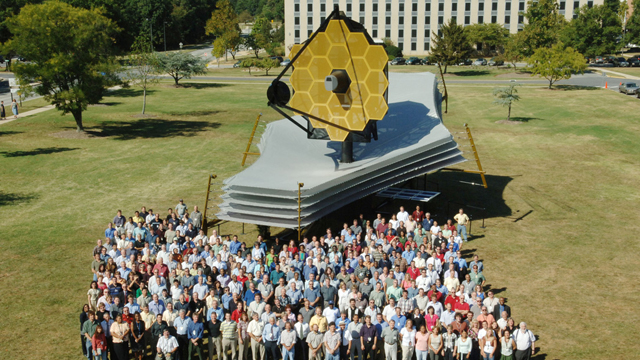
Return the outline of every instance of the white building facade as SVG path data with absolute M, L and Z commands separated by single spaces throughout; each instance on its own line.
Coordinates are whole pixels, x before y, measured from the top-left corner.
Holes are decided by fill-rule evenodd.
M 306 41 L 309 37 L 332 11 L 335 3 L 350 18 L 363 24 L 373 39 L 389 38 L 407 55 L 428 55 L 433 38 L 433 33 L 439 31 L 440 26 L 451 19 L 464 26 L 481 23 L 497 23 L 502 25 L 512 33 L 519 31 L 524 27 L 524 16 L 520 14 L 525 11 L 527 6 L 527 0 L 285 0 L 285 47 Z M 578 0 L 574 1 L 558 0 L 560 12 L 567 20 L 571 20 L 583 5 L 603 4 L 603 0 Z

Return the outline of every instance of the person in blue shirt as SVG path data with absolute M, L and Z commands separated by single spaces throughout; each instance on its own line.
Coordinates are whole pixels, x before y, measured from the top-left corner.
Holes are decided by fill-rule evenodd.
M 277 344 L 280 338 L 281 329 L 275 324 L 275 317 L 269 317 L 269 323 L 265 325 L 264 330 L 263 328 L 262 338 L 265 344 L 266 355 L 266 359 L 277 360 L 279 359 L 278 348 Z
M 273 271 L 271 271 L 270 276 L 270 280 L 272 284 L 272 285 L 276 286 L 279 282 L 279 279 L 285 276 L 284 271 L 283 273 L 280 269 L 280 265 L 278 264 L 277 263 Z
M 249 283 L 249 288 L 245 293 L 243 297 L 243 301 L 245 302 L 245 305 L 248 309 L 248 307 L 255 299 L 255 295 L 261 292 L 255 289 L 255 285 L 253 283 Z
M 236 253 L 240 250 L 241 244 L 238 240 L 238 239 L 237 235 L 234 235 L 233 238 L 232 242 L 230 243 L 229 250 L 231 254 L 238 254 Z
M 229 310 L 229 307 L 230 303 L 233 299 L 233 297 L 231 293 L 230 292 L 229 287 L 225 287 L 224 289 L 224 293 L 221 297 L 222 304 L 225 310 Z
M 415 253 L 412 251 L 411 246 L 410 244 L 408 247 L 407 245 L 407 250 L 406 250 L 402 253 L 402 257 L 406 259 L 408 264 L 412 263 L 411 262 L 415 257 Z
M 192 323 L 191 318 L 186 316 L 186 310 L 183 309 L 179 311 L 179 316 L 174 320 L 173 325 L 176 331 L 177 338 L 179 346 L 180 358 L 183 359 L 187 359 L 187 355 L 188 343 L 190 343 L 188 336 L 188 326 Z
M 112 240 L 114 239 L 115 231 L 114 226 L 113 228 L 113 223 L 109 223 L 108 226 L 108 227 L 105 231 L 105 237 L 110 239 Z
M 213 302 L 212 307 L 208 309 L 206 319 L 207 321 L 211 321 L 211 316 L 215 313 L 218 321 L 222 322 L 224 318 L 224 313 L 222 308 L 220 308 L 217 300 L 213 300 Z
M 290 288 L 286 293 L 286 295 L 290 298 L 292 305 L 295 305 L 296 310 L 299 303 L 303 298 L 303 294 L 302 293 L 297 287 L 295 282 L 294 282 L 290 284 Z
M 203 323 L 198 321 L 198 314 L 193 314 L 193 321 L 188 325 L 187 332 L 189 342 L 188 351 L 188 358 L 191 359 L 194 351 L 197 352 L 199 359 L 204 359 L 202 353 L 202 348 L 201 350 L 203 335 L 204 328 Z
M 390 318 L 395 321 L 395 328 L 399 331 L 401 331 L 405 326 L 407 320 L 405 316 L 401 314 L 401 310 L 400 307 L 396 307 L 396 314 Z
M 252 258 L 251 254 L 247 254 L 246 259 L 242 262 L 241 267 L 244 267 L 246 273 L 253 273 L 256 265 L 256 263 Z
M 312 260 L 313 259 L 308 259 L 307 263 L 308 264 L 304 266 L 303 271 L 303 276 L 305 280 L 308 280 L 310 274 L 318 275 L 318 271 L 316 267 L 313 265 Z
M 305 290 L 304 294 L 304 298 L 308 299 L 310 303 L 310 306 L 313 307 L 318 306 L 320 303 L 321 297 L 319 289 L 315 288 L 315 283 L 311 280 L 308 285 L 310 286 Z

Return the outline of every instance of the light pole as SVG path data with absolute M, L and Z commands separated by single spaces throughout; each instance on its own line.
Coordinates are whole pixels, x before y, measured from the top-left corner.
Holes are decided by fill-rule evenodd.
M 164 41 L 163 39 L 164 48 L 164 52 L 166 52 L 166 21 L 164 21 L 163 24 L 163 33 Z
M 301 189 L 304 185 L 304 183 L 298 183 L 298 244 L 300 243 L 301 239 Z

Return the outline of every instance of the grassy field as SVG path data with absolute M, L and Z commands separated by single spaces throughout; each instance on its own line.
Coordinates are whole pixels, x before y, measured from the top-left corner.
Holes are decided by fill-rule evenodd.
M 485 260 L 487 282 L 509 300 L 515 320 L 524 320 L 539 337 L 540 359 L 633 359 L 640 351 L 632 328 L 640 319 L 635 313 L 621 314 L 622 305 L 632 304 L 637 298 L 634 283 L 640 247 L 633 237 L 638 228 L 640 150 L 637 145 L 640 129 L 634 113 L 640 112 L 640 101 L 608 90 L 547 90 L 541 87 L 521 87 L 522 99 L 511 112 L 518 124 L 496 124 L 506 116 L 506 109 L 492 104 L 491 86 L 449 85 L 451 100 L 443 122 L 454 132 L 462 131 L 462 124 L 469 122 L 489 180 L 489 190 L 462 184 L 456 180 L 478 181 L 477 176 L 441 172 L 428 177 L 439 184 L 441 191 L 460 203 L 487 206 L 486 230 L 473 223 L 474 240 L 465 247 Z M 58 138 L 51 135 L 74 130 L 73 118 L 51 111 L 0 126 L 0 216 L 4 219 L 2 235 L 0 337 L 3 341 L 2 358 L 20 359 L 28 346 L 32 357 L 42 359 L 80 359 L 78 318 L 90 280 L 91 250 L 118 208 L 129 215 L 144 204 L 163 214 L 182 197 L 189 207 L 203 205 L 208 173 L 216 173 L 223 179 L 240 171 L 240 159 L 251 127 L 259 111 L 267 121 L 280 118 L 266 107 L 265 84 L 210 84 L 194 82 L 178 90 L 163 83 L 151 91 L 147 107 L 150 118 L 137 117 L 141 107 L 140 91 L 133 89 L 118 90 L 103 100 L 106 106 L 90 107 L 85 114 L 86 128 L 96 137 L 89 139 Z M 256 227 L 248 225 L 241 240 L 254 241 Z M 224 224 L 222 233 L 241 233 L 240 224 Z
M 445 76 L 447 79 L 474 80 L 485 80 L 498 79 L 502 80 L 511 79 L 527 79 L 531 78 L 530 74 L 519 69 L 516 69 L 504 67 L 484 66 L 448 66 Z M 422 72 L 428 71 L 438 73 L 439 71 L 436 65 L 389 65 L 389 71 L 405 73 Z

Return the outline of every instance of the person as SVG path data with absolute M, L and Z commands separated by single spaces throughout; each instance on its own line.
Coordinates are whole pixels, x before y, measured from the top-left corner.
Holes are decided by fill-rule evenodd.
M 463 237 L 465 242 L 467 241 L 467 233 L 466 226 L 469 221 L 470 221 L 469 217 L 465 214 L 463 208 L 459 208 L 459 213 L 454 216 L 454 219 L 457 223 L 457 231 L 459 235 Z
M 192 316 L 193 321 L 189 323 L 187 330 L 188 338 L 189 342 L 188 351 L 188 359 L 191 360 L 194 352 L 197 352 L 199 360 L 204 360 L 201 347 L 202 343 L 203 333 L 203 324 L 199 320 L 199 316 L 196 312 Z
M 4 104 L 4 101 L 0 101 L 0 120 L 6 120 L 6 112 Z
M 428 356 L 428 340 L 430 335 L 426 329 L 426 325 L 421 325 L 418 332 L 417 332 L 415 337 L 416 341 L 416 356 L 417 360 L 427 360 Z
M 121 314 L 116 314 L 115 322 L 111 325 L 110 332 L 112 338 L 114 349 L 115 358 L 118 360 L 128 360 L 128 344 L 130 329 L 129 324 L 123 322 Z
M 454 360 L 454 352 L 457 339 L 457 335 L 454 333 L 452 325 L 446 325 L 446 332 L 442 333 L 443 345 L 442 355 L 445 360 Z
M 454 349 L 454 354 L 458 360 L 469 360 L 471 357 L 472 346 L 473 344 L 471 339 L 468 335 L 467 331 L 463 330 L 460 335 L 459 339 L 456 341 L 456 345 Z
M 250 338 L 247 331 L 249 322 L 247 313 L 242 313 L 238 322 L 237 321 L 238 327 L 238 360 L 246 360 L 248 357 L 249 346 L 250 342 Z
M 225 321 L 220 325 L 220 329 L 222 337 L 222 353 L 224 358 L 227 359 L 226 354 L 231 350 L 231 359 L 234 360 L 236 357 L 236 347 L 238 340 L 238 324 L 232 319 L 231 314 L 227 313 L 225 315 Z
M 402 349 L 402 360 L 410 360 L 412 359 L 416 341 L 416 332 L 413 328 L 413 324 L 411 320 L 407 320 L 406 325 L 400 332 L 400 338 Z
M 168 325 L 167 322 L 163 320 L 163 316 L 160 312 L 160 314 L 156 315 L 156 322 L 153 323 L 150 330 L 151 334 L 151 338 L 152 358 L 156 356 L 156 352 L 157 348 L 156 346 L 159 340 L 163 335 L 165 329 L 168 329 Z
M 339 350 L 342 339 L 342 335 L 338 332 L 336 332 L 336 327 L 334 322 L 328 325 L 329 330 L 324 335 L 323 343 L 325 348 L 326 356 L 326 360 L 340 360 L 340 352 Z
M 480 348 L 481 350 L 481 355 L 483 360 L 494 360 L 494 354 L 496 350 L 497 345 L 497 341 L 493 331 L 487 331 L 486 336 L 482 338 L 481 343 L 482 343 Z
M 92 348 L 94 355 L 94 360 L 107 360 L 107 343 L 105 334 L 101 325 L 97 325 L 96 330 L 92 338 Z
M 84 303 L 82 312 L 80 314 L 80 329 L 81 333 L 80 335 L 83 354 L 84 357 L 87 357 L 87 350 L 86 346 L 87 342 L 85 337 L 82 333 L 82 328 L 84 324 L 89 318 L 88 314 L 91 309 L 90 308 L 89 304 L 85 304 Z
M 12 112 L 14 116 L 15 119 L 19 118 L 18 117 L 18 104 L 16 100 L 17 99 L 13 99 L 12 105 L 11 106 Z
M 442 337 L 440 334 L 440 328 L 439 324 L 434 326 L 431 334 L 428 341 L 429 353 L 429 360 L 440 360 L 443 347 Z
M 141 317 L 140 313 L 135 313 L 134 318 L 130 325 L 131 341 L 131 350 L 134 357 L 141 360 L 144 355 L 146 341 L 144 337 L 146 327 L 144 322 Z
M 521 322 L 518 329 L 514 331 L 512 337 L 516 344 L 516 348 L 514 356 L 516 360 L 529 360 L 535 353 L 535 336 L 531 331 L 527 329 L 527 325 L 525 322 Z
M 187 310 L 182 308 L 179 312 L 179 317 L 176 318 L 173 323 L 176 333 L 177 340 L 179 345 L 179 355 L 178 353 L 180 359 L 187 359 L 187 351 L 189 342 L 187 333 L 188 327 L 191 322 L 191 318 L 186 315 Z M 183 297 L 180 298 L 183 299 Z
M 361 330 L 364 325 L 359 321 L 360 317 L 359 314 L 355 313 L 352 320 L 347 326 L 347 330 L 350 336 L 350 340 L 348 353 L 350 353 L 350 360 L 358 359 L 363 360 L 362 355 L 362 345 L 360 337 Z
M 516 345 L 515 341 L 511 338 L 509 330 L 505 329 L 501 338 L 501 346 L 500 348 L 501 356 L 500 360 L 514 360 L 513 354 L 516 349 Z
M 178 347 L 178 343 L 176 338 L 171 335 L 168 327 L 163 330 L 163 336 L 159 338 L 158 342 L 156 346 L 156 354 L 157 352 L 156 360 L 173 360 L 175 355 L 177 354 Z
M 81 335 L 83 335 L 85 340 L 85 344 L 87 352 L 86 351 L 86 356 L 88 360 L 94 360 L 93 355 L 93 351 L 92 338 L 99 323 L 96 319 L 96 314 L 92 311 L 88 311 L 88 319 L 83 323 L 81 331 Z
M 322 360 L 323 358 L 322 354 L 323 336 L 322 334 L 318 332 L 318 325 L 316 324 L 311 327 L 311 332 L 307 335 L 306 339 L 309 349 L 308 356 L 307 360 Z
M 328 327 L 328 323 L 327 318 L 322 315 L 322 311 L 321 307 L 317 307 L 315 310 L 317 314 L 313 316 L 310 321 L 309 325 L 312 326 L 315 324 L 318 325 L 319 330 L 322 334 L 326 332 Z
M 365 317 L 365 324 L 361 327 L 360 332 L 360 337 L 361 347 L 363 354 L 362 360 L 367 360 L 367 356 L 371 360 L 375 360 L 376 347 L 377 343 L 377 331 L 376 327 L 372 324 L 372 320 L 370 314 Z
M 292 330 L 292 326 L 290 321 L 285 321 L 284 326 L 284 331 L 280 334 L 279 344 L 282 345 L 282 360 L 295 360 L 295 345 L 297 336 L 295 332 Z
M 211 316 L 207 323 L 208 333 L 208 350 L 209 360 L 213 360 L 214 350 L 215 346 L 215 351 L 218 355 L 218 359 L 222 359 L 223 349 L 222 351 L 221 329 L 221 323 L 217 316 Z
M 247 328 L 247 332 L 251 339 L 251 343 L 252 359 L 265 359 L 265 349 L 264 344 L 262 340 L 262 333 L 264 329 L 264 324 L 260 320 L 259 314 L 255 311 L 252 315 L 252 320 L 249 324 Z M 208 353 L 212 354 L 211 349 Z M 212 360 L 211 355 L 210 354 L 210 360 Z
M 304 318 L 301 314 L 297 314 L 297 321 L 294 325 L 294 330 L 297 336 L 296 343 L 296 352 L 301 355 L 302 360 L 308 360 L 309 350 L 308 352 L 309 347 L 308 343 L 306 339 L 310 332 L 310 328 L 309 324 L 304 322 Z
M 278 353 L 277 344 L 280 337 L 280 329 L 275 323 L 275 317 L 268 317 L 268 324 L 266 324 L 263 330 L 262 337 L 265 343 L 265 350 L 267 355 L 264 359 L 279 360 Z
M 435 313 L 434 307 L 430 305 L 427 309 L 427 313 L 425 317 L 427 328 L 427 329 L 430 333 L 432 330 L 436 325 L 439 321 L 439 317 Z
M 397 344 L 399 337 L 399 333 L 395 326 L 395 321 L 390 319 L 389 324 L 390 325 L 382 330 L 381 337 L 385 343 L 384 348 L 385 360 L 397 360 Z

